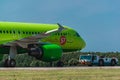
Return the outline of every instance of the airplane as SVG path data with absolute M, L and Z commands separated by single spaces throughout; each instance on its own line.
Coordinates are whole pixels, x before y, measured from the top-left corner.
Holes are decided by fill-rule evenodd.
M 51 62 L 56 61 L 61 59 L 63 52 L 78 51 L 82 49 L 86 46 L 86 44 L 85 42 L 77 32 L 73 29 L 69 27 L 65 26 L 62 25 L 58 23 L 56 24 L 45 24 L 33 23 L 15 22 L 2 22 L 1 20 L 0 25 L 0 60 L 2 60 L 4 54 L 8 54 L 8 58 L 5 60 L 4 65 L 6 67 L 15 67 L 16 65 L 15 56 L 18 54 L 28 53 L 28 55 L 34 57 L 39 60 L 41 60 L 47 62 Z

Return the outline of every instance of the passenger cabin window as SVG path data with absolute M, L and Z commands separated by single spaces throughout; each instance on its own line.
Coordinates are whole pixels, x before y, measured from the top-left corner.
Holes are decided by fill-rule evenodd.
M 81 36 L 76 32 L 76 36 L 79 37 Z
M 20 34 L 20 31 L 18 31 L 18 34 Z
M 10 35 L 12 32 L 13 31 L 10 31 Z
M 15 31 L 12 32 L 15 34 Z
M 28 32 L 25 33 L 28 34 Z
M 5 33 L 5 31 L 2 32 Z
M 37 34 L 37 32 L 34 33 Z
M 31 34 L 31 32 L 28 33 Z
M 68 34 L 64 33 L 62 34 L 65 36 Z
M 34 34 L 34 32 L 31 33 Z
M 24 30 L 23 33 L 24 34 L 25 34 Z
M 7 30 L 6 33 L 9 33 Z

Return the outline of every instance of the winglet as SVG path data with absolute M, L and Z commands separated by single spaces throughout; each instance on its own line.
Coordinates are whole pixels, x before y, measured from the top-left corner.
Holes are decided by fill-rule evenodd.
M 65 29 L 67 28 L 64 28 L 61 24 L 57 23 L 58 27 L 59 25 L 58 31 L 60 32 Z
M 45 35 L 50 34 L 54 32 L 62 32 L 60 31 L 67 29 L 65 28 L 61 25 L 58 23 L 56 24 L 60 27 L 58 29 L 54 29 L 46 32 Z

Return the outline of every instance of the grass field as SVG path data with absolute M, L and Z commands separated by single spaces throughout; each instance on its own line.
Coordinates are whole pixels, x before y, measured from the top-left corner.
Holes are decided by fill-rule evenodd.
M 120 69 L 116 69 L 108 68 L 110 69 L 96 68 L 82 69 L 78 68 L 80 69 L 73 68 L 75 69 L 50 69 L 50 70 L 48 69 L 44 70 L 46 69 L 41 70 L 43 69 L 38 70 L 40 69 L 34 69 L 36 70 L 30 69 L 24 70 L 26 69 L 21 70 L 13 69 L 0 69 L 0 80 L 120 80 Z

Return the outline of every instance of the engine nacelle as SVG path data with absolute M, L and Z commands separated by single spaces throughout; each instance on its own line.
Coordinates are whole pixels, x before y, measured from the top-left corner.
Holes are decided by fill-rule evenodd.
M 55 44 L 42 44 L 44 45 L 38 44 L 37 46 L 31 47 L 29 49 L 29 55 L 34 56 L 32 57 L 37 57 L 35 58 L 43 61 L 50 62 L 55 61 L 60 59 L 62 55 L 62 48 L 59 46 Z

